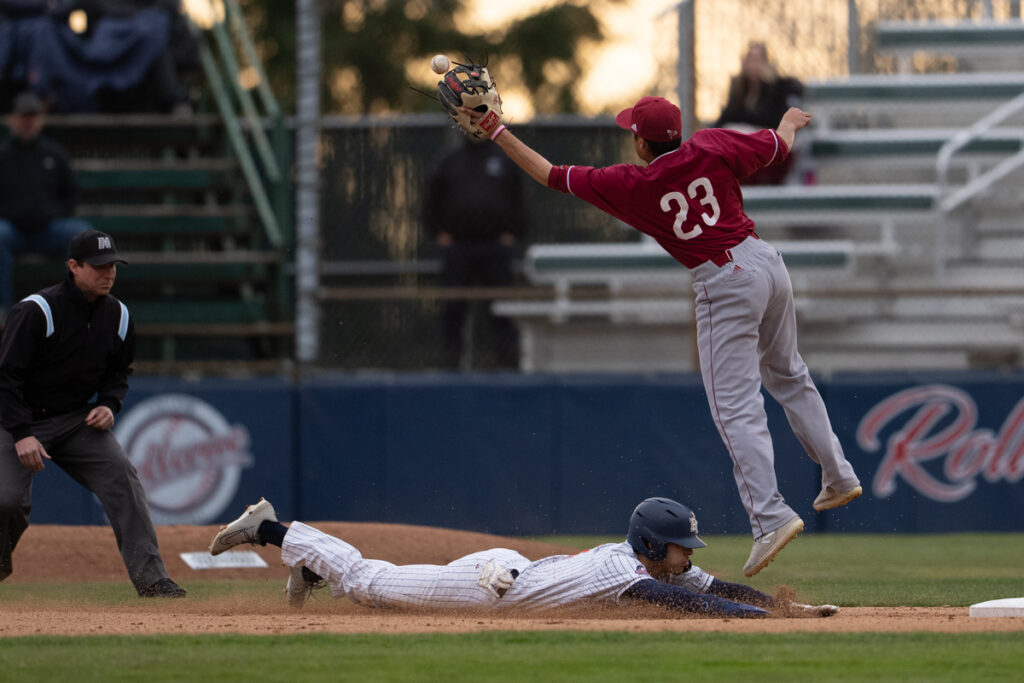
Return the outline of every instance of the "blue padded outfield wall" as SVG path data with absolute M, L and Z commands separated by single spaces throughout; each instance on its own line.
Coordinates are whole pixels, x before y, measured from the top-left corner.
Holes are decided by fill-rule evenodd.
M 732 477 L 731 463 L 712 422 L 700 378 L 689 375 L 621 375 L 383 374 L 324 376 L 298 383 L 282 379 L 203 379 L 134 378 L 115 431 L 145 482 L 156 524 L 214 524 L 230 520 L 262 496 L 272 501 L 282 519 L 376 521 L 429 525 L 509 535 L 560 533 L 620 534 L 636 501 L 652 495 L 670 496 L 695 507 L 704 533 L 750 533 Z M 864 486 L 865 496 L 845 509 L 815 513 L 810 505 L 820 487 L 820 472 L 795 439 L 778 405 L 766 398 L 781 492 L 813 531 L 922 532 L 1024 530 L 1024 374 L 958 373 L 954 374 L 838 375 L 819 383 L 837 433 Z M 51 463 L 34 481 L 32 523 L 103 524 L 104 516 L 96 501 Z

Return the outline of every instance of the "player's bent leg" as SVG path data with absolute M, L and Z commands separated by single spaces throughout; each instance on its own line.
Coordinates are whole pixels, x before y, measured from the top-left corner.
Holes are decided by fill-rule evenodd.
M 478 583 L 482 567 L 477 558 L 462 558 L 448 565 L 395 565 L 389 562 L 364 558 L 356 547 L 307 525 L 296 522 L 291 525 L 282 545 L 282 559 L 290 566 L 305 566 L 328 582 L 335 597 L 346 596 L 354 602 L 368 606 L 445 609 L 486 609 L 499 599 Z
M 775 267 L 776 296 L 766 310 L 759 342 L 761 361 L 760 371 L 763 384 L 774 399 L 782 405 L 793 432 L 810 457 L 822 467 L 822 490 L 831 489 L 841 497 L 859 486 L 858 478 L 843 452 L 839 441 L 832 429 L 825 405 L 797 348 L 797 328 L 790 279 L 780 258 Z M 849 502 L 853 498 L 847 498 L 844 503 L 836 503 L 833 507 Z
M 371 584 L 376 574 L 392 564 L 377 560 L 366 560 L 354 546 L 301 522 L 293 522 L 289 527 L 281 547 L 282 560 L 290 567 L 306 567 L 327 582 L 334 597 L 346 596 L 354 602 L 371 606 L 379 606 L 371 594 Z
M 334 597 L 346 596 L 355 603 L 375 607 L 453 607 L 444 601 L 436 599 L 434 585 L 444 567 L 432 565 L 414 565 L 398 566 L 386 561 L 364 558 L 358 549 L 342 540 L 299 522 L 291 523 L 282 545 L 282 559 L 290 566 L 304 566 L 327 582 Z M 483 592 L 483 588 L 475 587 L 474 591 Z M 479 572 L 472 577 L 475 582 Z
M 761 299 L 749 294 L 749 289 L 762 293 L 761 273 L 752 269 L 710 279 L 707 283 L 694 283 L 697 294 L 697 333 L 702 376 L 712 416 L 733 463 L 733 472 L 740 497 L 751 523 L 752 535 L 757 538 L 784 524 L 796 515 L 779 493 L 774 466 L 774 453 L 762 396 L 758 358 L 757 333 L 765 295 Z

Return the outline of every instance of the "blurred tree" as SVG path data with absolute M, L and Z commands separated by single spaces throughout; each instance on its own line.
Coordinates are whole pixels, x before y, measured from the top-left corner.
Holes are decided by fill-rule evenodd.
M 597 5 L 624 1 L 612 0 L 561 2 L 493 32 L 464 32 L 457 29 L 454 18 L 472 0 L 322 0 L 323 112 L 352 114 L 394 112 L 437 111 L 437 104 L 408 86 L 429 87 L 429 81 L 410 82 L 410 69 L 420 69 L 429 77 L 427 62 L 432 55 L 443 51 L 457 61 L 490 59 L 494 79 L 504 85 L 522 84 L 535 94 L 535 106 L 538 112 L 570 112 L 578 110 L 573 85 L 581 73 L 577 52 L 584 41 L 600 41 L 603 32 L 594 11 Z M 242 8 L 263 57 L 271 85 L 286 111 L 294 111 L 295 5 L 289 0 L 241 0 Z

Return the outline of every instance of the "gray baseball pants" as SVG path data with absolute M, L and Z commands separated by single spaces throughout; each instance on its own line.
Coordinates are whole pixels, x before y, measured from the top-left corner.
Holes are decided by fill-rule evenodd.
M 155 530 L 150 517 L 145 492 L 135 469 L 115 437 L 110 431 L 95 429 L 84 424 L 87 410 L 35 421 L 32 426 L 33 432 L 53 460 L 43 462 L 47 466 L 57 465 L 77 482 L 96 495 L 104 509 L 114 532 L 116 541 L 131 580 L 137 591 L 141 591 L 168 575 L 159 552 Z M 29 522 L 33 474 L 18 459 L 12 435 L 0 428 L 0 581 L 12 573 L 12 553 Z
M 777 529 L 797 515 L 780 494 L 774 466 L 774 453 L 761 391 L 761 384 L 783 408 L 790 426 L 811 459 L 822 467 L 822 485 L 845 491 L 860 484 L 832 429 L 824 404 L 797 349 L 797 329 L 791 280 L 781 256 L 774 246 L 750 236 L 731 250 L 732 260 L 720 266 L 708 261 L 691 270 L 696 299 L 697 340 L 703 381 L 714 421 L 733 462 L 734 477 L 755 538 Z

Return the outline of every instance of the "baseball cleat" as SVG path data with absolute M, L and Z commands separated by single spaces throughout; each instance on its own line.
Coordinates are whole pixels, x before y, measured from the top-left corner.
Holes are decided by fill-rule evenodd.
M 804 529 L 804 524 L 799 517 L 795 517 L 781 527 L 758 538 L 754 542 L 752 550 L 743 570 L 745 577 L 752 577 L 771 562 L 780 551 Z
M 305 567 L 291 567 L 285 590 L 290 606 L 297 609 L 302 607 L 314 590 L 325 587 L 327 583 Z
M 165 598 L 178 598 L 185 597 L 187 591 L 169 578 L 163 578 L 139 592 L 139 597 L 144 598 L 156 597 Z
M 845 492 L 838 492 L 830 487 L 824 488 L 819 494 L 813 503 L 813 508 L 818 511 L 822 511 L 839 507 L 848 503 L 860 496 L 862 493 L 862 487 L 858 485 Z
M 211 555 L 217 555 L 235 546 L 246 543 L 251 544 L 261 544 L 258 533 L 260 524 L 265 521 L 277 521 L 276 514 L 270 502 L 262 498 L 257 504 L 248 506 L 243 514 L 237 519 L 221 528 L 211 543 L 209 550 Z

